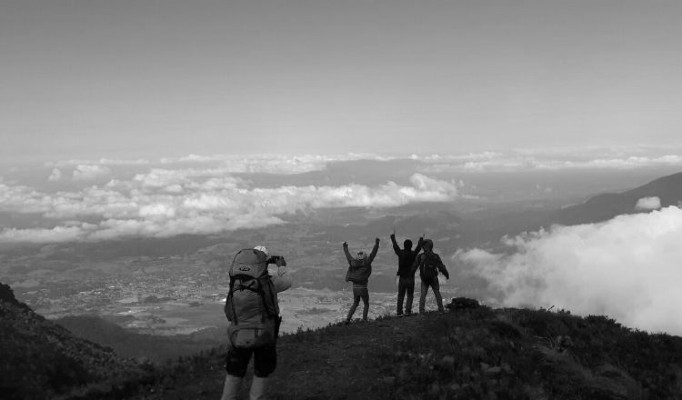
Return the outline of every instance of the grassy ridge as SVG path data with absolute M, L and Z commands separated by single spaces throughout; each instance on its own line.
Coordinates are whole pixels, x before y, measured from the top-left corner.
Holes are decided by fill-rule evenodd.
M 332 326 L 285 336 L 280 339 L 278 369 L 272 379 L 271 396 L 276 399 L 680 399 L 682 391 L 682 338 L 660 334 L 650 334 L 625 328 L 614 321 L 601 316 L 577 317 L 561 311 L 480 308 L 400 318 L 388 317 L 366 323 Z M 146 386 L 130 399 L 219 399 L 224 375 L 222 367 L 222 348 L 185 360 L 154 385 Z

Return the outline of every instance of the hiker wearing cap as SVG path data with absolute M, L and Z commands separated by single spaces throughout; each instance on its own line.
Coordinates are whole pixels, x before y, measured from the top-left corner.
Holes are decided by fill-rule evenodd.
M 353 303 L 348 313 L 345 323 L 349 324 L 358 305 L 361 299 L 363 302 L 363 321 L 367 321 L 369 305 L 368 282 L 369 277 L 372 271 L 371 264 L 378 251 L 380 239 L 376 237 L 374 246 L 369 256 L 363 251 L 359 251 L 355 258 L 349 253 L 347 241 L 343 243 L 343 249 L 349 265 L 346 277 L 346 281 L 353 282 Z
M 423 245 L 423 235 L 419 237 L 417 247 L 412 251 L 412 242 L 409 238 L 404 241 L 404 250 L 399 247 L 395 237 L 395 229 L 390 236 L 394 251 L 398 257 L 398 272 L 397 270 L 398 282 L 397 313 L 398 317 L 403 315 L 403 304 L 407 295 L 405 306 L 405 314 L 409 316 L 412 312 L 413 297 L 414 293 L 415 281 L 414 277 L 415 273 L 412 269 L 412 266 Z
M 444 311 L 442 299 L 439 289 L 438 273 L 441 272 L 449 280 L 449 274 L 439 255 L 433 251 L 433 241 L 429 239 L 423 239 L 423 253 L 419 254 L 412 265 L 412 273 L 414 274 L 418 268 L 420 272 L 421 286 L 419 306 L 419 313 L 425 313 L 425 303 L 426 297 L 429 287 L 433 290 L 437 303 L 439 311 Z
M 275 370 L 277 362 L 276 342 L 281 321 L 277 297 L 277 293 L 287 290 L 292 286 L 292 280 L 288 272 L 284 258 L 280 256 L 270 257 L 265 246 L 256 246 L 255 248 L 241 250 L 236 254 L 230 267 L 230 287 L 225 306 L 225 314 L 230 322 L 228 328 L 228 349 L 225 366 L 227 372 L 221 400 L 236 400 L 236 399 L 252 355 L 254 360 L 254 374 L 249 393 L 250 399 L 265 399 L 265 391 L 270 374 Z M 276 275 L 269 275 L 267 268 L 268 264 L 274 264 L 278 267 Z

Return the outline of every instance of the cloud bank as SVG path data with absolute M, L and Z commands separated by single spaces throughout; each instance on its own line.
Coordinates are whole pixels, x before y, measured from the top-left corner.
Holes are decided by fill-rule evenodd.
M 652 331 L 682 335 L 682 268 L 682 247 L 679 242 L 682 235 L 682 209 L 675 207 L 669 207 L 646 214 L 622 215 L 604 223 L 573 226 L 556 226 L 551 229 L 504 240 L 510 253 L 496 254 L 480 249 L 459 252 L 454 258 L 488 281 L 505 306 L 530 306 L 564 308 L 583 315 L 593 314 L 609 316 L 630 327 Z
M 565 170 L 631 170 L 639 168 L 669 168 L 682 167 L 682 148 L 643 146 L 641 147 L 615 148 L 568 148 L 546 149 L 519 149 L 502 152 L 492 152 L 488 151 L 457 155 L 430 155 L 426 156 L 410 155 L 411 159 L 425 162 L 428 166 L 423 171 L 433 173 L 451 171 L 480 172 L 554 171 Z
M 334 186 L 296 186 L 256 187 L 247 179 L 227 173 L 224 167 L 194 168 L 154 168 L 126 179 L 112 179 L 105 185 L 80 186 L 77 190 L 49 193 L 27 186 L 0 182 L 0 211 L 39 214 L 53 226 L 25 229 L 9 227 L 0 230 L 0 242 L 57 242 L 106 240 L 129 236 L 166 237 L 182 234 L 206 234 L 248 227 L 257 228 L 284 223 L 283 215 L 314 209 L 354 207 L 379 208 L 397 207 L 416 202 L 443 202 L 455 200 L 459 196 L 455 184 L 415 173 L 410 177 L 408 185 L 400 185 L 390 181 L 376 186 L 349 184 Z M 72 177 L 82 182 L 111 175 L 112 171 L 107 167 L 99 165 L 77 164 Z M 309 169 L 292 161 L 286 171 Z M 241 166 L 230 166 L 230 170 L 250 169 L 248 163 Z M 276 162 L 267 168 L 283 169 L 282 163 Z M 57 175 L 53 168 L 51 180 Z M 319 168 L 312 161 L 313 168 Z
M 661 201 L 659 197 L 646 197 L 644 198 L 640 198 L 637 202 L 635 208 L 638 210 L 653 210 L 661 208 Z

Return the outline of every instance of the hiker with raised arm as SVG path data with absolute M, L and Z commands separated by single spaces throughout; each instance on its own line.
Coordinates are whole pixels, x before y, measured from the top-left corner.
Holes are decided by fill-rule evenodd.
M 353 257 L 348 250 L 348 242 L 343 242 L 343 250 L 349 265 L 346 276 L 346 281 L 353 282 L 353 303 L 348 313 L 345 323 L 349 324 L 361 299 L 363 302 L 363 321 L 367 321 L 368 317 L 369 303 L 368 280 L 372 272 L 371 264 L 375 257 L 378 251 L 380 239 L 376 237 L 374 246 L 369 256 L 363 251 L 357 252 L 357 257 Z
M 415 260 L 412 267 L 412 274 L 419 268 L 421 281 L 419 308 L 420 315 L 425 312 L 425 305 L 426 297 L 429 287 L 433 290 L 439 311 L 444 311 L 444 308 L 439 288 L 438 273 L 442 273 L 449 280 L 449 274 L 439 255 L 433 251 L 433 241 L 429 239 L 423 239 L 423 253 L 419 254 Z
M 265 246 L 256 246 L 255 248 L 241 250 L 235 256 L 229 269 L 230 287 L 224 308 L 225 314 L 229 321 L 228 332 L 228 351 L 225 365 L 227 373 L 221 400 L 236 400 L 250 360 L 254 356 L 254 374 L 249 394 L 251 400 L 265 399 L 265 392 L 268 379 L 276 367 L 277 361 L 276 343 L 281 322 L 277 294 L 292 287 L 292 280 L 287 270 L 285 258 L 281 256 L 270 256 Z M 277 268 L 276 276 L 268 274 L 268 264 L 275 264 Z
M 397 270 L 398 282 L 397 313 L 398 317 L 403 315 L 403 305 L 407 295 L 405 306 L 405 315 L 412 315 L 412 310 L 415 282 L 415 271 L 412 270 L 412 266 L 423 245 L 423 235 L 419 238 L 417 246 L 413 251 L 411 239 L 405 239 L 403 243 L 404 247 L 403 250 L 399 247 L 395 237 L 395 228 L 390 236 L 394 251 L 398 257 L 398 272 Z

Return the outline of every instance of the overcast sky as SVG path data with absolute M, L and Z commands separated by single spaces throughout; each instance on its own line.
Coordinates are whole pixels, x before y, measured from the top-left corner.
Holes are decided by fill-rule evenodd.
M 1 0 L 0 15 L 0 158 L 17 161 L 92 157 L 138 157 L 244 153 L 326 154 L 356 151 L 379 153 L 437 152 L 441 153 L 558 146 L 679 145 L 682 102 L 682 2 L 675 0 L 538 0 L 414 1 L 392 0 L 229 1 L 131 0 Z

